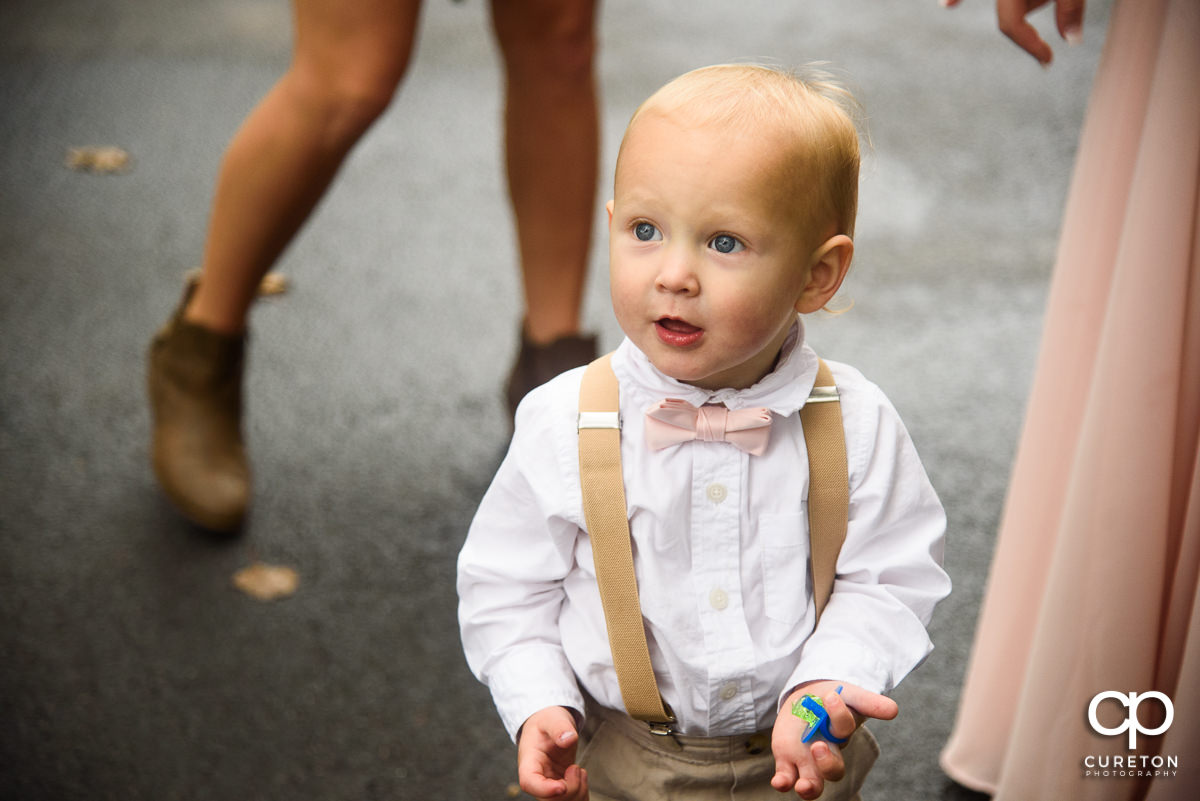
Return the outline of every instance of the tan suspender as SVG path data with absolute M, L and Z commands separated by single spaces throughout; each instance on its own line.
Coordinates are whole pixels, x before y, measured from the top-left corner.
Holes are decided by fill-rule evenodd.
M 674 717 L 661 697 L 651 666 L 635 578 L 620 456 L 620 428 L 617 379 L 611 368 L 611 352 L 591 363 L 585 372 L 580 390 L 579 451 L 583 503 L 616 672 L 627 711 L 633 718 L 649 722 L 655 732 L 669 733 Z M 838 554 L 846 534 L 849 489 L 844 436 L 839 399 L 829 367 L 821 360 L 814 389 L 801 413 L 810 466 L 809 509 L 811 563 L 816 613 L 818 620 L 833 589 Z
M 832 592 L 835 580 L 837 559 L 846 536 L 849 506 L 849 482 L 844 430 L 839 397 L 831 371 L 823 360 L 819 360 L 819 368 L 814 387 L 800 414 L 808 454 L 809 472 L 808 512 L 813 596 L 818 621 Z
M 586 370 L 580 394 L 579 451 L 583 504 L 592 546 L 598 583 L 618 679 L 627 712 L 636 719 L 667 725 L 674 720 L 661 697 L 652 671 L 634 572 L 620 455 L 620 430 L 617 379 L 611 370 L 611 353 L 594 361 Z

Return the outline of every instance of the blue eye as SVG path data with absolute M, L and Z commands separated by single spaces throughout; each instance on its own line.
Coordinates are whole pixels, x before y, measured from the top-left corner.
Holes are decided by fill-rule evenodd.
M 654 225 L 646 222 L 639 222 L 634 227 L 634 233 L 637 239 L 641 241 L 653 241 L 661 238 L 661 235 Z
M 723 234 L 715 237 L 711 240 L 710 245 L 712 248 L 723 254 L 738 252 L 744 248 L 743 244 L 733 236 Z

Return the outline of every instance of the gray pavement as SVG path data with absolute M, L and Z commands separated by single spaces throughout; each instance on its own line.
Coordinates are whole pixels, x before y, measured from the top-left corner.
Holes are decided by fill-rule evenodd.
M 454 560 L 472 513 L 501 456 L 506 430 L 498 392 L 515 346 L 518 287 L 498 139 L 500 73 L 482 2 L 427 4 L 419 50 L 401 95 L 349 160 L 334 190 L 280 265 L 294 288 L 255 310 L 249 380 L 248 434 L 257 483 L 252 517 L 242 539 L 218 543 L 187 528 L 159 496 L 148 468 L 144 345 L 178 298 L 184 271 L 198 263 L 217 160 L 237 124 L 288 63 L 289 13 L 284 0 L 8 0 L 0 11 L 0 756 L 0 799 L 502 799 L 515 777 L 514 750 L 462 658 L 455 625 Z M 668 78 L 695 66 L 735 59 L 832 62 L 850 76 L 869 114 L 873 151 L 864 173 L 856 264 L 843 295 L 857 304 L 847 315 L 812 321 L 810 334 L 823 355 L 858 365 L 887 391 L 903 414 L 950 515 L 946 560 L 957 587 L 933 620 L 934 655 L 896 691 L 902 718 L 874 728 L 885 749 L 867 796 L 902 801 L 974 798 L 941 775 L 935 759 L 951 725 L 1033 363 L 1062 202 L 1109 4 L 1091 2 L 1084 42 L 1045 72 L 997 34 L 988 1 L 945 12 L 932 0 L 842 0 L 706 2 L 609 0 L 602 7 L 600 77 L 604 103 L 604 198 L 621 129 L 635 105 Z M 231 574 L 255 560 L 294 566 L 302 580 L 293 598 L 261 604 L 232 589 Z M 620 338 L 608 307 L 601 203 L 586 318 L 609 348 Z M 116 177 L 73 172 L 62 165 L 69 146 L 115 144 L 133 154 L 133 170 Z

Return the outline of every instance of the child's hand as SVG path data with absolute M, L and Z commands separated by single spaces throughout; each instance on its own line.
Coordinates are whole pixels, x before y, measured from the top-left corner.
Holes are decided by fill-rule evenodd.
M 572 714 L 564 707 L 548 707 L 534 714 L 523 723 L 518 742 L 518 775 L 520 788 L 536 799 L 555 799 L 559 801 L 587 801 L 588 796 L 586 772 L 574 763 L 578 741 L 578 735 Z
M 809 693 L 821 697 L 829 716 L 829 730 L 838 739 L 849 738 L 863 718 L 892 719 L 898 714 L 898 706 L 891 699 L 856 686 L 835 681 L 816 681 L 802 685 L 788 697 L 778 715 L 772 736 L 772 747 L 776 762 L 776 772 L 771 781 L 772 787 L 781 792 L 793 790 L 803 799 L 815 799 L 823 792 L 825 780 L 836 781 L 844 777 L 845 767 L 839 748 L 818 738 L 804 744 L 801 739 L 807 727 L 805 721 L 790 712 L 793 705 Z M 840 686 L 844 687 L 840 696 L 835 690 Z

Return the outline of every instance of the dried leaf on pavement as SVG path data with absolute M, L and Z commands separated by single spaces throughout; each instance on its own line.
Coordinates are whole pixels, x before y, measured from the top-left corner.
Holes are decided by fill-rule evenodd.
M 234 586 L 242 592 L 258 600 L 269 601 L 290 596 L 296 592 L 299 582 L 298 573 L 290 567 L 273 565 L 257 562 L 238 571 L 233 577 Z
M 65 164 L 72 169 L 102 173 L 119 173 L 127 171 L 130 167 L 132 162 L 130 155 L 123 149 L 113 146 L 86 146 L 69 148 Z

